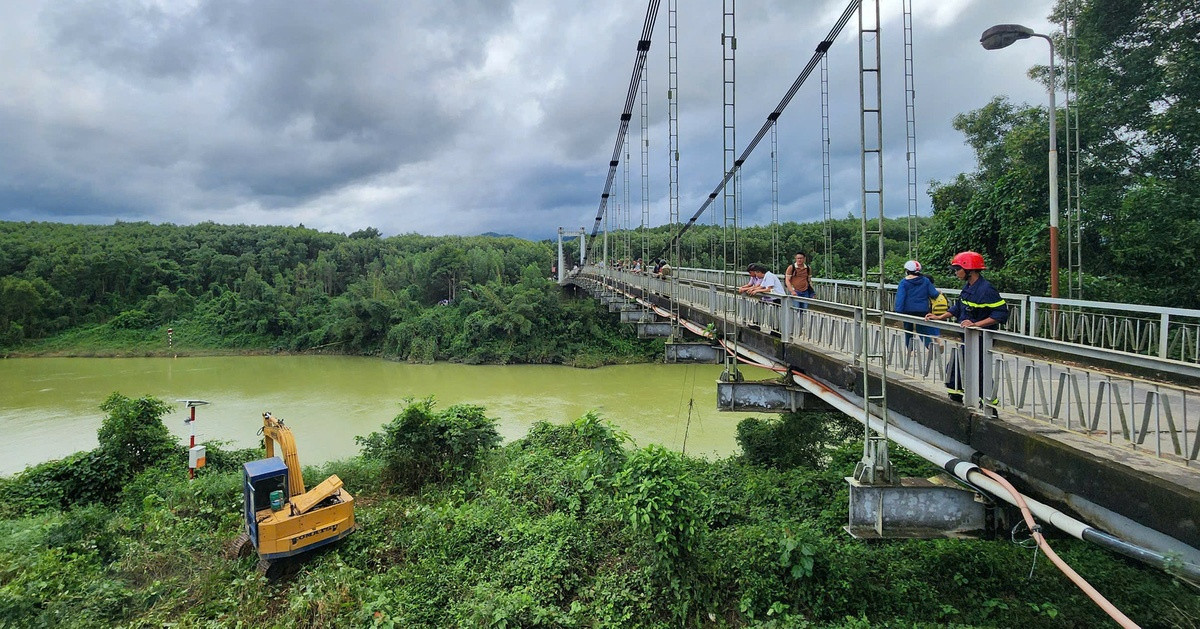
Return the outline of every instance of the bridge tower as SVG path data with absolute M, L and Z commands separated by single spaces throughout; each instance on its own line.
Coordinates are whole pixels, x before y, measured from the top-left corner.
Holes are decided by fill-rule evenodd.
M 738 174 L 734 171 L 737 167 L 735 111 L 736 99 L 736 39 L 735 0 L 723 0 L 722 46 L 723 50 L 722 74 L 723 108 L 723 168 L 727 183 L 731 173 L 734 178 L 732 185 L 725 185 L 722 192 L 724 216 L 722 234 L 722 283 L 728 286 L 739 270 L 738 225 Z M 722 298 L 724 305 L 722 332 L 725 343 L 731 345 L 725 355 L 725 369 L 721 376 L 722 381 L 731 382 L 742 381 L 742 376 L 737 364 L 738 301 L 726 293 Z
M 771 269 L 782 269 L 786 267 L 785 261 L 783 267 L 779 266 L 782 259 L 780 250 L 779 231 L 779 170 L 777 124 L 777 119 L 771 122 L 771 186 L 772 212 L 771 235 L 772 239 L 771 254 Z
M 913 259 L 919 259 L 919 237 L 917 221 L 918 215 L 917 150 L 915 108 L 915 93 L 912 28 L 912 0 L 902 0 L 903 16 L 905 102 L 907 142 L 906 155 L 908 193 L 908 229 L 909 249 L 908 256 Z
M 1065 40 L 1065 51 L 1063 55 L 1065 104 L 1064 109 L 1064 122 L 1066 141 L 1065 163 L 1066 171 L 1066 207 L 1068 271 L 1067 276 L 1069 299 L 1083 299 L 1082 288 L 1082 244 L 1081 240 L 1082 224 L 1080 201 L 1080 155 L 1079 128 L 1077 44 L 1075 33 L 1079 2 L 1071 2 L 1066 7 L 1064 14 L 1063 32 Z
M 648 82 L 647 75 L 643 73 L 640 81 L 641 173 L 641 220 L 639 229 L 642 265 L 642 283 L 643 295 L 647 294 L 649 290 L 650 269 L 649 234 L 650 223 L 649 180 L 649 135 L 648 112 Z M 643 312 L 649 313 L 649 305 L 643 305 Z
M 868 0 L 859 4 L 859 70 L 861 162 L 861 263 L 860 274 L 862 315 L 859 323 L 857 363 L 860 369 L 864 403 L 863 415 L 864 433 L 863 457 L 855 469 L 854 478 L 864 484 L 891 483 L 895 478 L 888 454 L 887 355 L 885 306 L 883 157 L 882 136 L 882 95 L 879 0 Z M 874 273 L 869 272 L 868 249 L 872 245 L 877 251 L 878 270 Z M 870 427 L 870 416 L 873 409 L 883 421 L 882 431 L 874 434 Z M 879 333 L 875 337 L 870 324 L 871 319 L 875 319 Z M 872 375 L 872 364 L 877 367 Z
M 557 253 L 557 281 L 561 284 L 566 278 L 565 259 L 563 245 L 564 235 L 568 238 L 578 236 L 580 253 L 579 256 L 579 264 L 581 268 L 586 262 L 586 230 L 581 226 L 578 231 L 566 231 L 560 226 L 557 232 L 558 236 Z
M 824 277 L 828 278 L 832 277 L 832 221 L 831 198 L 831 170 L 830 137 L 828 51 L 822 53 L 820 62 L 821 104 L 821 133 L 823 210 L 824 257 Z

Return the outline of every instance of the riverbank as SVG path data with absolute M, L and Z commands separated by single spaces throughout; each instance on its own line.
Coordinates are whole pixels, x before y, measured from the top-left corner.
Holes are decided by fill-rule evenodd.
M 827 443 L 821 460 L 790 466 L 738 456 L 707 462 L 654 447 L 632 448 L 616 429 L 590 415 L 563 426 L 539 424 L 509 445 L 478 451 L 472 462 L 420 467 L 440 474 L 396 482 L 391 452 L 407 452 L 401 442 L 375 440 L 363 455 L 305 470 L 309 484 L 336 473 L 356 497 L 358 530 L 345 541 L 305 558 L 290 576 L 270 581 L 255 572 L 255 559 L 229 559 L 220 551 L 238 534 L 241 459 L 261 456 L 258 451 L 211 451 L 209 466 L 191 483 L 178 467 L 144 469 L 110 495 L 68 509 L 24 500 L 37 495 L 15 479 L 0 480 L 0 618 L 16 626 L 179 625 L 307 626 L 688 627 L 1087 627 L 1107 625 L 1108 618 L 1042 558 L 1031 563 L 1032 551 L 1007 540 L 855 541 L 844 534 L 846 482 L 862 447 L 853 440 Z M 1187 627 L 1200 622 L 1200 597 L 1174 579 L 1077 541 L 1055 539 L 1056 550 L 1128 615 L 1145 627 Z M 904 474 L 927 474 L 929 466 L 899 450 L 893 460 Z M 430 423 L 446 415 L 429 406 Z
M 97 404 L 114 391 L 153 395 L 174 404 L 166 423 L 182 444 L 188 441 L 191 429 L 182 421 L 187 412 L 176 400 L 197 398 L 211 403 L 198 409 L 197 442 L 219 440 L 244 448 L 258 443 L 256 419 L 269 410 L 303 429 L 298 438 L 305 450 L 304 462 L 315 464 L 356 454 L 355 435 L 365 435 L 393 417 L 403 399 L 435 396 L 443 404 L 474 403 L 487 405 L 506 441 L 518 439 L 537 421 L 564 423 L 590 410 L 620 414 L 626 428 L 641 445 L 656 443 L 690 452 L 724 455 L 735 447 L 733 432 L 738 417 L 717 413 L 714 385 L 722 366 L 651 363 L 580 369 L 554 365 L 470 365 L 445 361 L 429 364 L 342 355 L 272 354 L 264 355 L 95 358 L 16 358 L 0 361 L 0 423 L 6 437 L 0 441 L 0 474 L 16 472 L 28 465 L 93 448 L 100 419 Z M 694 410 L 689 415 L 688 400 L 694 400 Z

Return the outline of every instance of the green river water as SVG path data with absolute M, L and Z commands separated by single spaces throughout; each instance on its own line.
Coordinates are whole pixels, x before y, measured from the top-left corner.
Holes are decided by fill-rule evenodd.
M 302 464 L 316 464 L 357 454 L 354 436 L 369 434 L 396 416 L 405 397 L 435 397 L 439 409 L 458 402 L 484 405 L 506 441 L 520 438 L 535 421 L 567 422 L 593 409 L 631 435 L 637 445 L 660 444 L 679 451 L 686 444 L 686 452 L 717 458 L 736 452 L 736 425 L 746 414 L 716 412 L 715 384 L 722 366 L 649 364 L 583 369 L 555 366 L 473 366 L 454 364 L 413 365 L 359 357 L 309 356 L 142 358 L 41 358 L 0 360 L 0 474 L 13 474 L 32 464 L 93 448 L 103 415 L 98 406 L 114 390 L 132 398 L 149 394 L 169 402 L 181 399 L 203 399 L 211 404 L 197 408 L 197 444 L 216 439 L 241 448 L 258 445 L 262 411 L 270 411 L 294 429 Z M 182 444 L 189 436 L 182 403 L 163 419 Z

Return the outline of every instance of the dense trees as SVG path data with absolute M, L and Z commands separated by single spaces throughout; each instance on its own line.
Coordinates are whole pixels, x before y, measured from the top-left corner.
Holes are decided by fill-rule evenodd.
M 372 228 L 346 236 L 290 227 L 223 226 L 209 223 L 186 227 L 137 223 L 96 226 L 0 222 L 0 348 L 83 350 L 111 347 L 133 352 L 162 347 L 166 327 L 174 328 L 175 347 L 306 350 L 385 355 L 414 360 L 458 359 L 473 362 L 565 362 L 593 364 L 613 359 L 647 356 L 655 345 L 638 340 L 586 300 L 573 300 L 547 279 L 554 255 L 550 244 L 503 237 L 431 237 L 404 235 L 384 239 Z
M 1200 238 L 1200 55 L 1200 16 L 1196 7 L 1166 0 L 1060 0 L 1051 16 L 1057 21 L 1074 10 L 1077 16 L 1078 113 L 1081 178 L 1083 296 L 1088 299 L 1145 303 L 1200 308 L 1200 278 L 1192 271 L 1198 262 L 1195 244 Z M 934 217 L 922 251 L 941 260 L 955 251 L 970 247 L 986 254 L 1003 289 L 1045 294 L 1049 272 L 1047 223 L 1047 111 L 997 98 L 981 109 L 958 116 L 954 123 L 977 153 L 977 170 L 933 186 Z M 1072 51 L 1060 35 L 1057 50 L 1070 55 Z M 1030 74 L 1046 81 L 1046 68 L 1034 68 Z M 1065 140 L 1060 135 L 1059 160 L 1066 160 Z M 1059 131 L 1065 128 L 1063 112 L 1058 112 Z M 1060 197 L 1066 199 L 1065 180 L 1060 183 Z

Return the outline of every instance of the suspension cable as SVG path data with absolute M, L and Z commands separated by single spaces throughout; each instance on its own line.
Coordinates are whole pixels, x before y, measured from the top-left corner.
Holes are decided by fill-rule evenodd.
M 811 59 L 795 80 L 761 128 L 742 153 L 734 162 L 733 168 L 726 171 L 722 179 L 696 212 L 680 229 L 673 237 L 664 252 L 672 246 L 703 214 L 713 203 L 717 197 L 738 172 L 745 161 L 770 130 L 771 125 L 779 118 L 796 93 L 819 63 L 821 58 L 833 43 L 858 8 L 861 0 L 850 0 L 848 5 L 824 40 L 819 43 Z
M 623 112 L 621 116 L 608 174 L 592 232 L 593 239 L 598 231 L 603 217 L 616 173 L 620 155 L 632 116 L 632 111 L 651 42 L 651 37 L 661 0 L 649 0 L 644 21 L 641 37 L 638 42 L 636 55 Z

